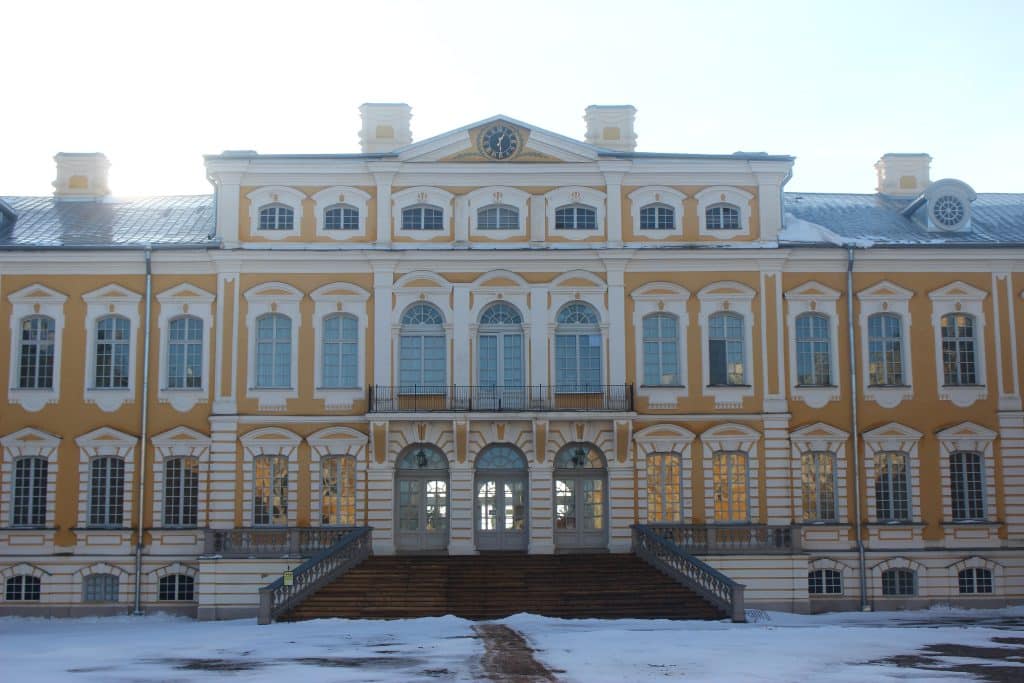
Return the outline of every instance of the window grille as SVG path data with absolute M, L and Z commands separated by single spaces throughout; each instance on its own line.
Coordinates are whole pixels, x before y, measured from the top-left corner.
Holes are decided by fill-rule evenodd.
M 288 526 L 288 464 L 286 456 L 273 456 L 265 455 L 254 458 L 254 524 L 258 526 Z
M 341 205 L 327 208 L 324 215 L 324 230 L 359 230 L 359 213 L 356 208 L 346 205 Z
M 910 596 L 916 594 L 916 574 L 912 570 L 896 568 L 884 571 L 881 576 L 882 582 L 882 592 L 884 596 Z
M 809 452 L 802 455 L 802 475 L 801 486 L 803 502 L 803 521 L 836 521 L 835 484 L 835 455 L 830 452 Z
M 326 525 L 352 526 L 356 523 L 355 504 L 355 458 L 348 456 L 329 456 L 322 459 L 321 524 Z
M 110 388 L 114 389 L 129 388 L 130 320 L 121 316 L 111 315 L 99 319 L 96 324 L 97 328 L 95 351 L 95 367 L 94 378 L 95 388 Z
M 479 210 L 477 216 L 477 229 L 484 230 L 519 230 L 519 211 L 514 207 L 502 205 L 496 205 L 494 206 L 486 207 Z
M 658 313 L 645 316 L 642 321 L 643 343 L 643 373 L 645 386 L 681 386 L 678 334 L 679 322 L 676 316 L 664 313 Z
M 812 595 L 831 594 L 842 594 L 842 578 L 840 572 L 832 569 L 821 569 L 808 572 L 808 593 Z
M 713 455 L 713 486 L 715 522 L 745 522 L 749 521 L 748 496 L 748 463 L 746 454 L 738 452 L 718 452 Z
M 902 323 L 899 315 L 890 313 L 880 313 L 869 316 L 868 320 L 869 356 L 868 360 L 869 372 L 869 384 L 875 386 L 895 386 L 904 385 L 902 349 Z
M 93 574 L 83 578 L 83 601 L 88 602 L 117 602 L 119 597 L 119 577 L 111 574 Z
M 425 205 L 407 208 L 402 210 L 402 230 L 443 230 L 443 210 L 437 207 Z
M 718 204 L 707 208 L 705 214 L 707 230 L 737 230 L 741 229 L 740 220 L 740 214 L 739 209 L 731 205 Z
M 949 469 L 950 473 L 952 515 L 953 521 L 980 520 L 985 519 L 983 476 L 983 464 L 981 454 L 970 452 L 955 452 L 950 455 Z
M 11 523 L 15 526 L 44 526 L 46 521 L 48 462 L 42 457 L 24 457 L 15 460 L 14 475 L 13 518 Z
M 91 481 L 89 515 L 89 525 L 96 527 L 120 527 L 123 523 L 124 474 L 125 464 L 121 458 L 113 457 L 97 457 L 90 462 Z
M 259 213 L 259 230 L 294 230 L 294 209 L 283 205 L 275 204 L 261 209 Z
M 911 517 L 909 495 L 909 479 L 907 455 L 899 452 L 884 452 L 876 455 L 875 487 L 876 503 L 876 519 L 881 522 L 888 522 L 909 521 Z
M 164 496 L 164 526 L 172 526 L 190 527 L 198 525 L 198 459 L 193 457 L 169 458 L 165 463 Z
M 41 598 L 41 580 L 37 577 L 26 575 L 18 575 L 7 579 L 5 597 L 6 601 L 39 601 Z
M 671 207 L 660 204 L 655 204 L 640 208 L 640 229 L 651 230 L 670 230 L 674 228 L 674 211 Z
M 972 316 L 964 314 L 950 314 L 941 317 L 941 331 L 944 385 L 977 385 L 976 363 L 975 322 Z
M 825 315 L 813 313 L 800 314 L 796 319 L 797 384 L 804 386 L 828 386 L 832 384 L 831 369 L 831 347 L 829 319 Z
M 349 314 L 334 314 L 326 317 L 323 322 L 322 359 L 322 386 L 329 388 L 358 388 L 358 318 Z
M 969 568 L 960 571 L 958 574 L 958 585 L 960 594 L 989 594 L 993 592 L 993 579 L 991 570 L 980 568 Z
M 167 386 L 171 389 L 196 389 L 202 387 L 203 347 L 203 320 L 194 316 L 183 316 L 170 321 L 168 336 L 168 369 Z
M 258 388 L 291 388 L 292 341 L 291 321 L 288 316 L 276 312 L 260 316 L 256 321 L 256 384 Z
M 20 322 L 21 334 L 19 361 L 19 389 L 53 389 L 55 329 L 54 319 L 44 316 L 29 316 Z
M 682 522 L 681 469 L 681 458 L 678 454 L 668 453 L 647 455 L 647 522 Z
M 172 574 L 160 578 L 159 585 L 158 599 L 161 601 L 194 601 L 194 578 L 190 576 L 182 574 Z
M 590 207 L 578 205 L 571 205 L 556 209 L 555 216 L 555 229 L 574 230 L 597 230 L 596 211 Z

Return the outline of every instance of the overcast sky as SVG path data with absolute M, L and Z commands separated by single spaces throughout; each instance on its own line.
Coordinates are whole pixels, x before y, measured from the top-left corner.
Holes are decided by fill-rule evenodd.
M 933 156 L 932 177 L 959 177 L 979 191 L 1024 191 L 1024 0 L 790 2 L 509 0 L 505 2 L 303 1 L 47 2 L 43 0 L 8 0 L 0 14 L 0 195 L 46 195 L 52 192 L 55 152 L 102 151 L 112 160 L 111 185 L 116 195 L 208 193 L 201 154 L 249 148 L 266 153 L 358 152 L 359 104 L 369 101 L 405 101 L 413 107 L 414 141 L 499 113 L 582 140 L 584 110 L 588 104 L 634 104 L 639 151 L 709 153 L 764 151 L 798 157 L 789 190 L 872 192 L 875 186 L 873 164 L 884 151 L 927 152 Z

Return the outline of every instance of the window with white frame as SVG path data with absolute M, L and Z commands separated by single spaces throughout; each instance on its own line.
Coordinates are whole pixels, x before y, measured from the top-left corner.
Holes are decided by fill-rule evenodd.
M 129 373 L 131 338 L 131 323 L 126 317 L 115 315 L 108 315 L 97 320 L 94 353 L 94 387 L 98 389 L 127 389 L 129 385 Z
M 250 221 L 250 235 L 265 239 L 279 240 L 299 233 L 302 222 L 303 210 L 303 203 L 306 198 L 304 193 L 294 188 L 283 186 L 269 186 L 256 189 L 248 194 Z
M 719 312 L 710 316 L 708 322 L 708 348 L 709 384 L 713 386 L 741 386 L 747 384 L 746 377 L 745 328 L 743 316 L 732 312 Z
M 583 240 L 605 233 L 606 194 L 595 189 L 579 186 L 557 188 L 545 194 L 546 218 L 550 233 L 569 240 Z
M 647 455 L 647 522 L 682 522 L 682 502 L 681 493 L 682 479 L 681 456 L 676 453 L 652 453 Z
M 827 386 L 832 384 L 832 370 L 831 331 L 828 317 L 818 313 L 803 313 L 797 317 L 795 322 L 796 332 L 797 384 L 805 386 Z
M 911 361 L 912 347 L 910 336 L 911 323 L 910 304 L 913 292 L 887 281 L 883 281 L 857 294 L 860 304 L 859 322 L 862 336 L 868 342 L 861 345 L 862 378 L 865 399 L 875 402 L 885 408 L 894 408 L 903 401 L 913 398 L 913 365 Z
M 82 600 L 85 602 L 117 602 L 119 597 L 119 577 L 113 574 L 99 573 L 84 576 L 82 583 Z
M 719 239 L 731 239 L 738 236 L 747 236 L 751 234 L 751 208 L 752 194 L 738 188 L 725 186 L 713 186 L 700 191 L 695 196 L 698 206 L 699 235 Z
M 843 593 L 842 584 L 842 576 L 841 572 L 833 569 L 817 569 L 808 572 L 808 591 L 809 595 L 837 595 Z
M 273 204 L 259 208 L 259 221 L 258 230 L 263 231 L 292 231 L 295 227 L 295 213 L 292 208 L 281 204 Z
M 244 294 L 247 304 L 246 319 L 248 347 L 247 371 L 248 375 L 247 397 L 258 399 L 260 409 L 280 410 L 286 407 L 288 399 L 296 398 L 298 394 L 298 356 L 297 349 L 302 318 L 300 305 L 304 296 L 302 292 L 288 284 L 277 282 L 266 282 L 247 290 Z
M 366 236 L 366 215 L 371 197 L 368 193 L 355 187 L 343 186 L 331 186 L 323 189 L 312 195 L 317 236 L 338 240 L 347 240 Z
M 291 320 L 288 316 L 278 313 L 267 313 L 256 319 L 256 372 L 256 388 L 282 389 L 292 387 L 292 341 Z
M 164 460 L 163 523 L 165 527 L 196 527 L 198 518 L 199 470 L 199 460 L 195 457 L 171 457 Z
M 942 486 L 942 506 L 943 518 L 954 523 L 970 523 L 983 522 L 995 516 L 996 489 L 995 484 L 996 473 L 994 443 L 997 437 L 996 432 L 971 422 L 965 422 L 938 432 Z M 993 533 L 988 540 L 994 543 L 999 543 Z
M 677 316 L 667 313 L 653 313 L 644 317 L 642 322 L 643 342 L 643 385 L 648 386 L 678 386 L 682 384 L 680 372 L 679 323 Z
M 670 187 L 658 186 L 645 186 L 637 189 L 629 194 L 632 221 L 634 234 L 653 239 L 664 239 L 670 236 L 682 236 L 682 220 L 686 195 Z
M 88 522 L 90 527 L 109 528 L 123 526 L 124 518 L 125 465 L 124 459 L 115 456 L 92 457 L 89 464 L 89 513 Z
M 902 452 L 885 451 L 875 454 L 875 471 L 874 482 L 876 519 L 880 522 L 905 522 L 911 520 L 910 490 L 907 454 Z
M 515 388 L 524 387 L 525 381 L 523 331 L 523 319 L 521 314 L 512 304 L 500 301 L 487 305 L 480 314 L 478 332 L 478 383 L 481 388 L 490 387 Z
M 989 594 L 993 593 L 993 578 L 992 571 L 985 568 L 971 567 L 959 571 L 957 576 L 958 584 L 958 589 L 960 594 Z
M 302 439 L 296 434 L 280 428 L 262 428 L 247 432 L 239 438 L 243 447 L 243 505 L 242 516 L 246 523 L 256 526 L 295 527 L 297 523 L 299 465 L 298 460 L 298 446 Z M 313 479 L 318 483 L 310 483 L 310 494 L 315 506 L 319 501 L 318 493 L 319 479 L 314 473 Z
M 401 330 L 399 340 L 399 382 L 402 393 L 443 393 L 446 384 L 447 370 L 446 338 L 443 316 L 436 306 L 428 303 L 416 303 L 409 307 L 404 313 L 401 319 Z
M 25 409 L 33 412 L 58 399 L 60 386 L 61 339 L 64 325 L 63 305 L 66 301 L 66 296 L 41 285 L 31 285 L 11 294 L 8 298 L 12 306 L 10 324 L 11 335 L 10 354 L 10 379 L 8 387 L 8 401 L 13 404 L 19 404 Z
M 641 230 L 672 230 L 675 226 L 675 212 L 672 207 L 662 204 L 651 204 L 641 208 L 639 215 L 639 226 Z
M 985 495 L 983 459 L 981 453 L 957 451 L 949 454 L 949 470 L 952 517 L 953 522 L 984 520 L 986 516 L 985 509 Z
M 902 323 L 899 315 L 891 313 L 878 313 L 868 317 L 868 361 L 869 383 L 874 386 L 900 386 L 905 384 L 903 372 L 904 363 L 903 355 Z
M 356 462 L 353 456 L 332 456 L 321 457 L 321 524 L 325 526 L 353 526 L 356 522 L 355 488 L 356 484 Z
M 793 399 L 802 401 L 812 408 L 821 408 L 831 401 L 839 400 L 840 396 L 838 365 L 839 359 L 835 341 L 839 336 L 839 320 L 837 303 L 841 293 L 815 281 L 809 281 L 784 293 L 787 309 L 787 325 L 790 337 L 790 343 L 787 350 L 789 358 L 790 394 Z
M 520 221 L 519 210 L 515 207 L 503 205 L 492 205 L 478 210 L 477 217 L 476 226 L 478 230 L 520 230 Z
M 170 574 L 160 578 L 158 586 L 158 601 L 195 601 L 194 586 L 195 582 L 194 577 L 183 574 Z
M 700 304 L 699 320 L 703 352 L 702 373 L 702 393 L 714 399 L 716 408 L 742 408 L 744 398 L 753 396 L 754 391 L 752 379 L 753 363 L 752 340 L 754 290 L 740 282 L 714 282 L 696 293 Z
M 350 410 L 356 400 L 364 397 L 365 389 L 366 327 L 367 323 L 366 306 L 369 296 L 367 292 L 354 285 L 339 282 L 325 285 L 312 292 L 310 296 L 314 302 L 313 328 L 317 341 L 314 353 L 314 397 L 323 400 L 326 408 L 332 410 Z
M 172 389 L 198 389 L 203 387 L 204 322 L 198 316 L 184 315 L 173 319 L 169 322 L 167 353 L 167 388 Z
M 255 526 L 287 526 L 289 497 L 288 458 L 280 455 L 261 455 L 254 458 L 253 465 L 253 522 Z
M 921 523 L 920 459 L 918 449 L 922 434 L 895 421 L 862 434 L 865 451 L 864 459 L 867 484 L 867 508 L 870 522 L 892 525 Z
M 596 211 L 593 207 L 578 204 L 559 207 L 555 210 L 555 221 L 554 228 L 558 230 L 598 230 Z
M 559 311 L 556 317 L 555 346 L 556 391 L 567 393 L 599 390 L 602 376 L 602 337 L 598 313 L 592 306 L 584 302 L 576 301 L 565 305 Z
M 18 389 L 52 389 L 54 376 L 54 354 L 56 325 L 54 320 L 48 316 L 34 315 L 20 320 L 21 333 L 19 349 Z
M 209 379 L 208 358 L 211 345 L 208 336 L 213 326 L 212 304 L 215 298 L 213 294 L 186 282 L 159 293 L 156 297 L 159 303 L 158 329 L 160 336 L 160 382 L 158 392 L 160 402 L 170 403 L 179 412 L 187 412 L 208 398 Z
M 801 491 L 804 522 L 813 522 L 836 521 L 836 458 L 834 452 L 808 451 L 801 455 Z
M 422 186 L 410 188 L 396 192 L 392 196 L 392 216 L 396 231 L 401 236 L 420 241 L 436 239 L 440 234 L 450 234 L 452 219 L 452 203 L 455 195 L 439 188 Z
M 32 456 L 16 458 L 14 462 L 13 503 L 12 527 L 43 527 L 46 523 L 48 480 L 48 463 L 45 457 Z
M 714 513 L 716 522 L 748 522 L 750 518 L 748 500 L 749 491 L 748 482 L 748 458 L 745 452 L 720 452 L 712 454 Z
M 468 226 L 468 234 L 485 237 L 489 240 L 507 240 L 526 236 L 526 218 L 530 211 L 531 194 L 516 188 L 503 186 L 490 186 L 480 188 L 456 198 L 456 239 L 462 241 L 466 239 L 466 230 Z
M 979 384 L 977 374 L 975 321 L 973 316 L 965 314 L 951 314 L 941 316 L 940 322 L 941 328 L 943 371 L 943 384 L 955 386 L 967 386 Z
M 729 204 L 716 204 L 706 209 L 705 214 L 706 226 L 708 230 L 741 230 L 740 216 L 740 212 L 738 208 Z
M 339 204 L 324 209 L 323 229 L 327 231 L 338 230 L 348 230 L 355 231 L 359 229 L 360 225 L 360 218 L 359 211 L 356 207 L 345 204 Z
M 917 579 L 916 574 L 913 570 L 904 568 L 893 568 L 883 571 L 881 574 L 882 592 L 883 596 L 911 596 L 916 595 L 917 589 Z
M 139 307 L 141 296 L 117 285 L 109 285 L 82 296 L 87 305 L 86 319 L 88 363 L 85 379 L 85 398 L 105 411 L 110 412 L 135 399 L 135 379 L 137 346 L 136 337 L 140 326 Z
M 41 582 L 40 578 L 29 575 L 18 575 L 10 577 L 6 580 L 5 600 L 9 601 L 40 601 L 41 597 Z
M 429 205 L 418 205 L 402 209 L 402 222 L 401 226 L 402 230 L 436 231 L 440 231 L 444 230 L 444 210 L 440 207 Z
M 333 314 L 325 317 L 322 323 L 322 365 L 321 382 L 323 388 L 358 388 L 358 370 L 359 324 L 356 316 L 349 314 Z
M 103 427 L 76 438 L 76 443 L 79 447 L 79 499 L 78 518 L 84 526 L 98 529 L 123 528 L 126 521 L 131 520 L 131 486 L 134 474 L 134 449 L 139 439 L 135 437 L 107 427 Z

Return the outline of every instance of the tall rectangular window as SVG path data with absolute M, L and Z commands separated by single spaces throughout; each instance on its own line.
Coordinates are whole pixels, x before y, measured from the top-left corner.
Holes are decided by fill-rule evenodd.
M 876 455 L 875 472 L 876 516 L 878 521 L 886 522 L 909 521 L 911 517 L 909 495 L 909 478 L 906 454 L 898 452 L 883 452 Z
M 649 522 L 682 522 L 681 487 L 681 458 L 678 454 L 667 453 L 665 454 L 652 454 L 647 456 L 647 495 L 648 513 L 647 518 Z
M 713 455 L 713 485 L 715 522 L 745 522 L 749 521 L 747 454 L 735 452 L 718 452 Z
M 836 521 L 835 486 L 835 455 L 830 452 L 809 452 L 802 455 L 802 477 L 803 521 Z
M 254 460 L 254 524 L 258 526 L 288 526 L 288 483 L 287 458 L 283 456 L 257 456 Z
M 345 314 L 328 315 L 323 321 L 322 358 L 322 386 L 329 388 L 358 388 L 358 322 L 356 316 Z
M 288 316 L 276 313 L 259 316 L 256 322 L 256 380 L 258 388 L 291 388 L 292 341 L 291 320 Z
M 21 334 L 19 360 L 19 389 L 53 389 L 55 329 L 55 323 L 52 318 L 45 316 L 31 316 L 21 321 Z
M 955 452 L 950 455 L 949 467 L 950 471 L 952 515 L 954 521 L 981 520 L 985 518 L 983 481 L 982 458 L 981 454 L 970 452 Z
M 165 464 L 164 493 L 164 525 L 188 527 L 197 525 L 198 511 L 198 459 L 193 457 L 169 458 Z
M 16 460 L 14 470 L 14 494 L 13 517 L 12 522 L 14 526 L 44 526 L 46 521 L 48 462 L 42 457 L 25 457 Z
M 89 525 L 99 527 L 121 527 L 123 522 L 124 474 L 124 460 L 116 457 L 97 457 L 90 462 L 90 490 Z
M 828 386 L 832 384 L 831 367 L 831 345 L 829 320 L 827 316 L 814 313 L 805 313 L 796 317 L 796 337 L 797 383 L 803 386 Z
M 746 385 L 743 318 L 739 313 L 719 312 L 710 316 L 708 338 L 709 384 L 713 386 Z
M 672 314 L 658 313 L 645 316 L 642 321 L 643 341 L 643 366 L 644 372 L 643 385 L 648 386 L 677 386 L 681 385 L 680 374 L 680 364 L 678 338 L 678 318 Z
M 128 319 L 121 316 L 111 315 L 98 319 L 97 324 L 94 375 L 95 388 L 111 388 L 120 389 L 129 387 L 130 323 Z
M 975 385 L 979 383 L 976 372 L 977 363 L 976 358 L 975 322 L 973 316 L 965 314 L 949 314 L 941 317 L 941 331 L 944 385 Z
M 193 389 L 202 387 L 203 323 L 200 318 L 193 316 L 183 316 L 172 320 L 169 325 L 168 342 L 168 371 L 167 386 L 171 389 Z
M 351 526 L 355 524 L 355 458 L 347 456 L 330 456 L 322 459 L 321 524 L 326 525 Z
M 904 384 L 902 348 L 902 322 L 899 315 L 891 313 L 872 314 L 868 319 L 868 356 L 869 384 L 881 386 L 896 386 Z

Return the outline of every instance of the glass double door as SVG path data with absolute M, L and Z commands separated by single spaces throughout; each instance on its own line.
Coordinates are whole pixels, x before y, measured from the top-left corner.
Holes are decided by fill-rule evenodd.
M 447 477 L 431 476 L 412 476 L 406 475 L 399 478 L 397 482 L 397 514 L 396 549 L 402 551 L 439 551 L 447 548 L 449 535 L 449 483 Z
M 606 482 L 604 475 L 592 474 L 555 474 L 555 500 L 554 537 L 556 549 L 571 549 L 606 548 L 608 544 Z
M 486 328 L 488 332 L 481 331 L 478 338 L 478 387 L 474 400 L 479 409 L 488 410 L 514 409 L 520 407 L 525 407 L 526 399 L 524 383 L 523 336 L 520 331 L 504 331 Z
M 527 487 L 526 478 L 519 474 L 509 476 L 488 472 L 486 476 L 478 475 L 475 487 L 475 533 L 477 549 L 485 551 L 526 551 L 528 542 L 527 525 Z

